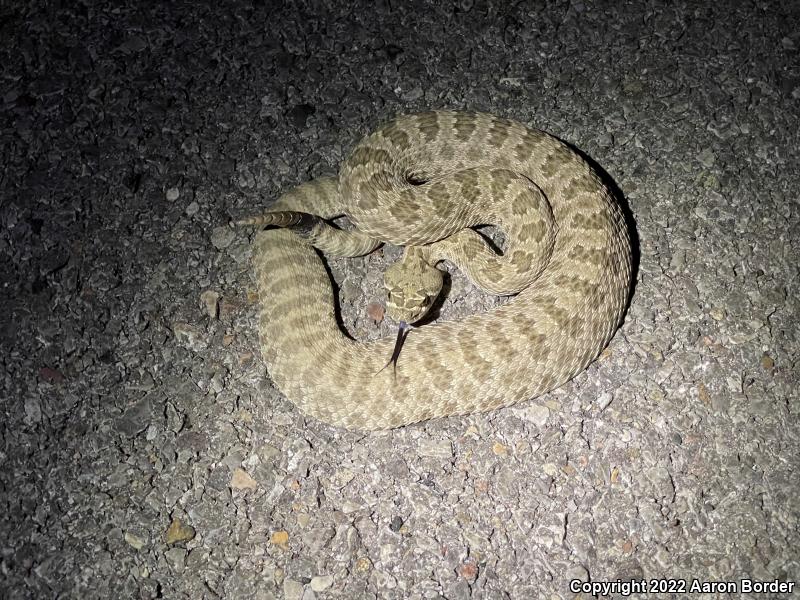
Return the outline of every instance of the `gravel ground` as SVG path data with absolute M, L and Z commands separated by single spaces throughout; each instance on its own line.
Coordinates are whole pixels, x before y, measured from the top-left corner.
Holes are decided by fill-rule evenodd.
M 568 582 L 669 579 L 736 582 L 735 594 L 663 593 L 662 597 L 739 597 L 742 580 L 800 580 L 798 381 L 800 125 L 800 7 L 790 2 L 566 2 L 522 3 L 450 2 L 266 3 L 79 2 L 2 4 L 0 8 L 0 130 L 2 155 L 0 224 L 0 598 L 588 598 Z M 333 171 L 356 140 L 395 114 L 444 107 L 486 110 L 545 129 L 582 149 L 607 171 L 631 208 L 638 249 L 637 285 L 624 324 L 598 362 L 563 388 L 519 407 L 373 434 L 348 433 L 305 418 L 270 383 L 258 354 L 248 232 L 224 227 L 230 217 L 251 214 L 293 185 Z M 388 333 L 366 311 L 380 299 L 380 268 L 399 251 L 389 248 L 363 260 L 332 261 L 345 325 L 361 339 Z M 492 304 L 455 273 L 442 318 L 454 318 Z M 800 597 L 795 592 L 744 597 Z

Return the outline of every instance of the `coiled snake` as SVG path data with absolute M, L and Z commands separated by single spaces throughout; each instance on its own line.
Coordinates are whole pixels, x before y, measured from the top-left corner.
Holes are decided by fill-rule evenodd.
M 568 146 L 547 134 L 506 119 L 479 113 L 437 111 L 395 118 L 361 141 L 342 165 L 338 178 L 322 178 L 302 185 L 281 197 L 264 216 L 241 220 L 239 224 L 281 226 L 256 233 L 253 258 L 260 300 L 259 328 L 262 354 L 272 380 L 303 412 L 334 425 L 357 429 L 391 428 L 436 417 L 496 409 L 538 396 L 568 381 L 599 355 L 621 322 L 631 283 L 631 252 L 629 235 L 620 206 L 592 168 Z M 445 257 L 458 265 L 481 288 L 497 294 L 517 294 L 507 304 L 460 321 L 428 324 L 411 331 L 393 368 L 384 369 L 395 340 L 360 342 L 346 337 L 336 322 L 331 281 L 312 244 L 326 252 L 353 256 L 369 252 L 383 242 L 407 246 L 404 260 L 387 271 L 388 310 L 399 320 L 412 322 L 425 313 L 441 287 L 441 276 L 433 266 Z M 470 226 L 493 223 L 505 231 L 508 245 L 499 257 Z M 330 227 L 325 220 L 345 214 L 357 225 L 357 234 Z

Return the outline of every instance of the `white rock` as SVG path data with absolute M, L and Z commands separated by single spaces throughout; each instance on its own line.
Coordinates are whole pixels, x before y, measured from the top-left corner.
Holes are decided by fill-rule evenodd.
M 325 590 L 329 588 L 333 583 L 333 576 L 329 575 L 323 576 L 316 576 L 311 579 L 310 586 L 312 590 L 316 592 L 320 592 Z

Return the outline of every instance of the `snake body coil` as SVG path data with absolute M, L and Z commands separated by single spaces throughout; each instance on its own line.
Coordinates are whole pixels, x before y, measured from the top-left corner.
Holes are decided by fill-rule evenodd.
M 337 426 L 358 429 L 391 428 L 432 418 L 495 409 L 537 396 L 567 382 L 598 356 L 620 324 L 629 292 L 631 276 L 631 251 L 628 231 L 619 204 L 590 166 L 571 149 L 548 134 L 487 114 L 438 111 L 396 118 L 360 142 L 341 168 L 339 177 L 314 180 L 287 193 L 269 210 L 305 212 L 327 219 L 345 213 L 358 225 L 359 234 L 319 232 L 317 243 L 324 251 L 352 255 L 369 251 L 383 241 L 410 246 L 434 262 L 450 255 L 478 285 L 500 293 L 519 293 L 505 305 L 457 322 L 434 323 L 415 330 L 408 337 L 395 370 L 382 370 L 395 340 L 387 339 L 364 343 L 347 338 L 336 323 L 330 278 L 310 243 L 287 229 L 271 229 L 257 233 L 253 257 L 260 297 L 259 330 L 263 357 L 275 385 L 305 413 Z M 494 223 L 513 234 L 504 256 L 481 259 L 470 274 L 470 258 L 481 254 L 468 227 L 477 223 Z

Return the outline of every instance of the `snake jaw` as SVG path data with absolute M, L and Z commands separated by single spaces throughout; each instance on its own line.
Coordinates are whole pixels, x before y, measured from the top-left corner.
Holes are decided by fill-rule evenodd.
M 401 294 L 390 295 L 387 297 L 387 311 L 392 318 L 401 323 L 413 323 L 422 319 L 427 313 L 433 303 L 434 297 L 427 295 L 422 295 L 411 297 L 406 297 Z
M 422 319 L 428 312 L 441 292 L 443 285 L 443 277 L 441 271 L 428 264 L 407 255 L 403 259 L 389 268 L 384 275 L 384 281 L 387 292 L 387 313 L 398 322 L 414 323 Z

